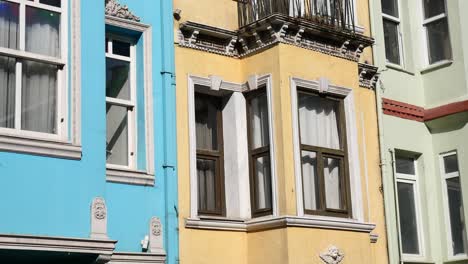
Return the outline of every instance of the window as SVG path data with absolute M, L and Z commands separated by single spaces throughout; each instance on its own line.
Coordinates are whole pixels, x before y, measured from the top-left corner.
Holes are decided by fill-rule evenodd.
M 66 80 L 67 48 L 65 29 L 67 20 L 61 0 L 49 1 L 28 1 L 24 0 L 12 1 L 0 0 L 0 64 L 0 131 L 5 133 L 37 137 L 45 139 L 68 139 L 66 99 L 67 89 Z
M 441 155 L 441 167 L 444 184 L 445 203 L 446 213 L 448 217 L 448 239 L 450 242 L 449 248 L 450 256 L 466 255 L 467 251 L 467 241 L 465 225 L 465 215 L 463 203 L 462 190 L 460 179 L 460 174 L 458 166 L 458 158 L 456 153 L 452 152 L 447 154 Z
M 412 256 L 418 256 L 422 255 L 421 249 L 420 228 L 419 203 L 418 198 L 417 172 L 415 159 L 412 157 L 397 154 L 395 158 L 396 183 L 398 211 L 398 218 L 400 235 L 401 251 L 403 255 Z
M 218 97 L 196 93 L 195 98 L 196 141 L 197 154 L 196 161 L 196 165 L 198 180 L 198 214 L 203 215 L 216 215 L 221 216 L 225 214 L 224 195 L 224 178 L 223 174 L 224 168 L 222 121 L 222 100 Z
M 327 215 L 341 217 L 347 217 L 351 216 L 351 209 L 348 170 L 348 159 L 347 155 L 346 130 L 343 99 L 339 97 L 324 95 L 304 90 L 298 90 L 298 101 L 300 146 L 302 170 L 302 181 L 304 209 L 306 214 L 312 214 Z
M 447 13 L 445 0 L 423 0 L 423 25 L 425 32 L 427 45 L 428 57 L 428 63 L 431 64 L 446 60 L 451 60 L 452 57 L 450 39 Z
M 246 94 L 247 106 L 247 118 L 249 146 L 250 180 L 251 205 L 252 215 L 254 216 L 271 215 L 273 207 L 272 200 L 272 184 L 270 158 L 270 147 L 268 103 L 266 88 L 264 87 L 256 91 Z
M 385 49 L 386 56 L 387 62 L 394 64 L 401 65 L 401 55 L 402 47 L 400 26 L 400 22 L 399 7 L 398 0 L 381 0 L 382 7 L 383 27 L 384 31 Z
M 107 125 L 106 157 L 108 166 L 127 168 L 135 168 L 136 164 L 135 145 L 136 118 L 135 117 L 136 110 L 135 63 L 135 49 L 133 43 L 109 36 L 106 39 L 106 103 Z

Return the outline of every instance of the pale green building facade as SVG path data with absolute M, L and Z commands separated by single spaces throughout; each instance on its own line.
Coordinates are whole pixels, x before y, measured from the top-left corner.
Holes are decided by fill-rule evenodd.
M 380 73 L 377 89 L 382 166 L 383 188 L 385 203 L 390 263 L 468 263 L 468 250 L 465 220 L 468 216 L 468 18 L 468 0 L 373 0 L 371 4 L 371 19 L 375 40 L 374 59 Z

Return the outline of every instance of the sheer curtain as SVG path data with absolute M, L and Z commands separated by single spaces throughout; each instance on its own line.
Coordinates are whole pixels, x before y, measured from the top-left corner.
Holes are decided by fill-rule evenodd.
M 56 104 L 57 100 L 57 66 L 29 61 L 23 63 L 22 103 L 22 129 L 48 133 L 56 133 L 57 108 Z M 56 57 L 60 57 L 60 15 L 54 12 L 28 7 L 26 9 L 26 51 Z
M 15 110 L 15 70 L 16 60 L 8 57 L 0 56 L 0 127 L 14 128 Z M 0 47 L 15 49 L 18 48 L 19 25 L 18 20 L 19 11 L 18 4 L 0 1 Z
M 339 102 L 317 96 L 299 93 L 299 117 L 301 144 L 332 149 L 340 149 L 340 141 L 338 123 L 338 106 Z M 319 208 L 319 195 L 318 191 L 319 189 L 317 167 L 317 152 L 303 151 L 302 156 L 304 202 L 306 209 L 314 210 Z M 324 176 L 327 208 L 341 209 L 340 188 L 340 159 L 326 158 L 322 161 L 324 164 Z

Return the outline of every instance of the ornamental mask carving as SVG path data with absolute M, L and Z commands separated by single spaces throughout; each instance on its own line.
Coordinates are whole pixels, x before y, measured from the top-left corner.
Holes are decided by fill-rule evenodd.
M 103 198 L 96 198 L 93 203 L 93 213 L 95 218 L 99 220 L 102 220 L 106 218 L 107 211 L 106 208 L 105 202 Z
M 105 0 L 105 14 L 111 16 L 134 21 L 139 22 L 140 18 L 136 16 L 129 10 L 128 6 L 125 5 L 123 6 L 116 1 L 118 0 Z
M 343 253 L 335 246 L 330 246 L 326 252 L 320 254 L 320 257 L 322 261 L 326 264 L 337 264 L 341 263 L 344 257 L 344 253 Z
M 160 236 L 162 231 L 162 226 L 159 218 L 153 218 L 151 221 L 151 231 L 154 236 Z

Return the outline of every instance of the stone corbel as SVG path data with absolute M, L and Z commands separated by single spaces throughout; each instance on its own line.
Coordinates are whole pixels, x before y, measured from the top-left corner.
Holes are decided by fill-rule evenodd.
M 213 75 L 211 75 L 209 76 L 211 84 L 210 89 L 215 91 L 219 91 L 222 83 L 223 81 L 221 77 L 219 76 Z
M 107 208 L 104 199 L 100 197 L 96 197 L 93 201 L 91 207 L 91 238 L 98 239 L 108 239 L 107 232 Z
M 327 78 L 323 77 L 320 77 L 318 83 L 319 81 L 319 92 L 322 93 L 327 93 L 329 89 L 330 82 Z
M 236 36 L 234 38 L 233 36 L 229 42 L 229 43 L 226 47 L 226 52 L 229 54 L 233 54 L 235 50 L 235 44 L 237 43 L 238 39 Z
M 367 72 L 364 68 L 359 74 L 359 80 L 361 83 L 364 79 L 364 77 L 367 73 Z
M 306 30 L 302 27 L 300 28 L 299 29 L 294 38 L 295 43 L 298 44 L 302 41 L 302 36 L 305 31 Z
M 149 232 L 150 230 L 149 241 L 149 251 L 150 253 L 159 254 L 166 254 L 164 249 L 163 242 L 163 230 L 162 225 L 160 219 L 156 217 L 152 217 L 150 221 Z
M 249 49 L 247 45 L 246 40 L 244 38 L 240 38 L 239 41 L 241 45 L 244 52 L 247 52 Z
M 178 37 L 179 43 L 184 44 L 186 43 L 186 40 L 184 35 L 182 31 L 183 30 L 178 29 L 177 31 L 177 35 Z
M 247 84 L 248 82 L 248 87 L 250 91 L 255 90 L 258 88 L 258 75 L 252 75 L 248 77 L 248 79 Z
M 270 34 L 271 38 L 277 40 L 278 38 L 277 34 L 276 33 L 276 32 L 270 24 L 268 27 L 267 25 L 267 29 Z
M 378 234 L 371 233 L 370 236 L 370 242 L 373 243 L 377 243 L 379 236 Z
M 197 41 L 198 36 L 200 32 L 198 30 L 194 30 L 188 40 L 188 42 L 190 45 L 194 45 Z
M 280 40 L 284 38 L 286 36 L 287 30 L 289 27 L 289 25 L 285 23 L 285 24 L 282 25 L 280 31 L 278 33 L 278 39 Z
M 349 40 L 346 40 L 342 45 L 340 49 L 340 50 L 342 54 L 346 54 L 348 49 L 348 44 L 349 46 L 350 42 Z
M 364 47 L 361 43 L 357 48 L 354 54 L 354 57 L 358 60 L 359 60 L 362 54 Z
M 252 34 L 254 37 L 257 44 L 257 45 L 262 46 L 263 44 L 263 43 L 257 31 L 254 31 Z

